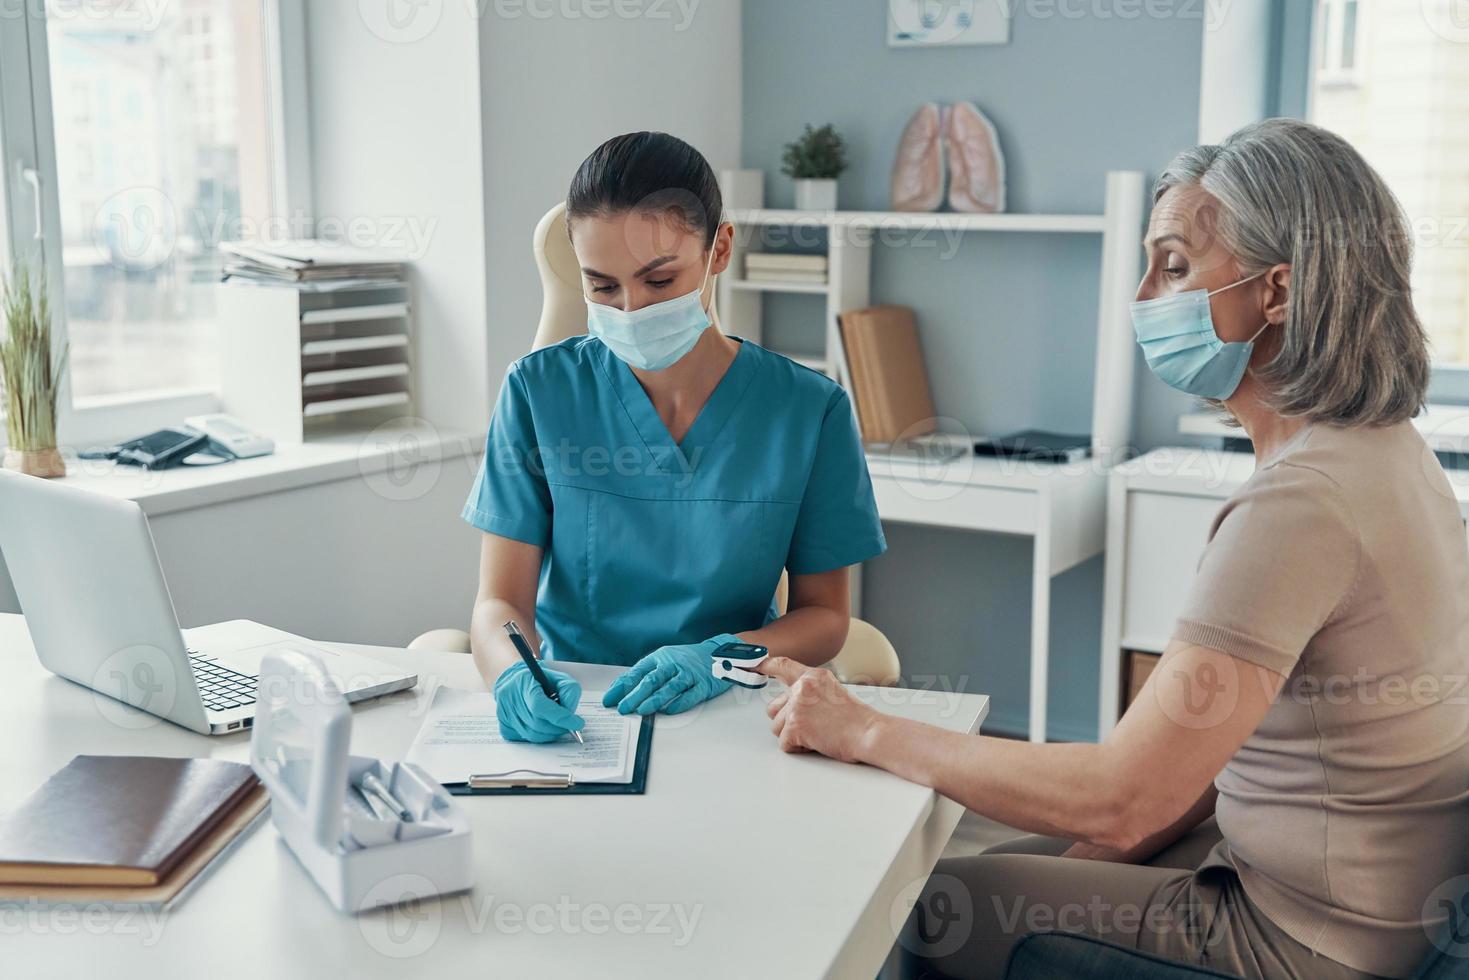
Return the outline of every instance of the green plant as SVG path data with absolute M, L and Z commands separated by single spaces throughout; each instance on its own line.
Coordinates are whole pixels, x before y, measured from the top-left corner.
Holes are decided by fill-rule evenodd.
M 50 449 L 56 447 L 56 407 L 59 384 L 67 353 L 64 348 L 53 367 L 50 311 L 43 278 L 33 287 L 28 269 L 18 263 L 0 295 L 0 310 L 3 314 L 5 334 L 0 340 L 0 377 L 3 381 L 8 442 L 10 449 L 23 452 Z
M 808 123 L 801 137 L 784 147 L 782 172 L 795 179 L 835 179 L 847 168 L 846 144 L 830 123 L 815 129 Z

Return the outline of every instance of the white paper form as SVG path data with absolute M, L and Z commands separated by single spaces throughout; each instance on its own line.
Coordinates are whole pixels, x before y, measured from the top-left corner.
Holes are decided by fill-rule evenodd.
M 630 783 L 634 774 L 636 749 L 643 719 L 639 716 L 624 716 L 600 703 L 604 692 L 584 692 L 576 711 L 585 719 L 584 746 L 568 735 L 553 743 L 506 742 L 500 735 L 493 694 L 441 686 L 435 691 L 423 723 L 405 759 L 422 767 L 440 783 L 463 783 L 473 776 L 495 775 L 525 770 L 548 775 L 572 775 L 577 783 Z

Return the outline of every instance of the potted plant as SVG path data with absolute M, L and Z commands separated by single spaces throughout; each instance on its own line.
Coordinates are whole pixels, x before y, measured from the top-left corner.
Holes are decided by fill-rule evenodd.
M 66 356 L 65 348 L 53 365 L 50 312 L 43 278 L 33 287 L 28 270 L 18 264 L 10 280 L 4 283 L 0 301 L 0 310 L 4 319 L 4 333 L 0 337 L 0 379 L 3 383 L 5 416 L 8 444 L 4 459 L 5 468 L 43 477 L 64 477 L 66 469 L 56 444 L 56 409 L 58 389 Z
M 783 157 L 783 172 L 795 180 L 795 207 L 804 210 L 834 210 L 837 205 L 837 178 L 847 167 L 845 142 L 829 123 L 815 129 L 808 123 L 801 137 L 785 146 Z

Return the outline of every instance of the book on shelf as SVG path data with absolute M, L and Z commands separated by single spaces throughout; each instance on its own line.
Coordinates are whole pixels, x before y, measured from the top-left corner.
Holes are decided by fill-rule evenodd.
M 754 252 L 745 254 L 746 270 L 761 269 L 818 272 L 825 272 L 828 267 L 828 256 L 820 254 L 775 253 L 765 253 Z
M 827 282 L 828 260 L 826 255 L 771 253 L 747 253 L 745 257 L 745 275 L 748 280 L 780 282 L 823 283 Z
M 853 388 L 852 394 L 864 443 L 888 445 L 927 436 L 937 431 L 937 420 L 921 350 L 915 314 L 911 308 L 893 305 L 881 305 L 843 312 L 838 316 L 839 334 Z
M 747 273 L 747 281 L 758 282 L 824 284 L 829 280 L 825 272 L 812 272 L 760 269 L 750 269 Z

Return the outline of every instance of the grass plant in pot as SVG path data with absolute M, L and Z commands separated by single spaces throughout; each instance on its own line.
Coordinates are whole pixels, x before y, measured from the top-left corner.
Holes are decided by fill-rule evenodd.
M 50 311 L 43 274 L 34 284 L 28 269 L 18 264 L 0 292 L 0 312 L 4 321 L 0 328 L 0 386 L 3 390 L 7 443 L 4 459 L 5 468 L 41 477 L 64 477 L 66 466 L 57 448 L 56 427 L 57 394 L 66 357 L 65 349 L 53 360 Z
M 795 181 L 795 208 L 803 210 L 831 211 L 837 208 L 837 177 L 847 168 L 846 144 L 830 123 L 815 129 L 808 123 L 801 137 L 784 147 L 782 171 Z

